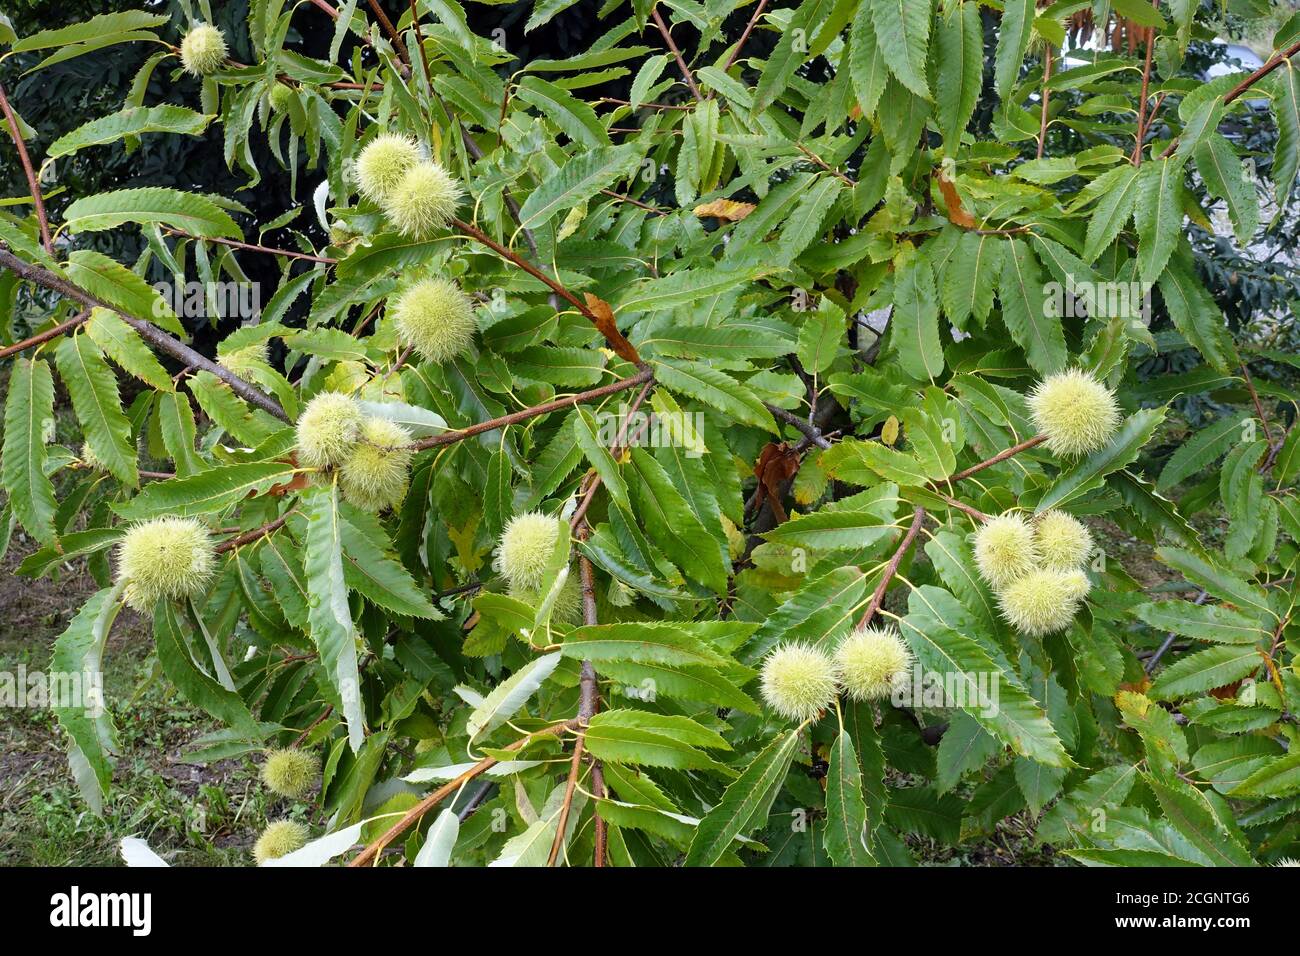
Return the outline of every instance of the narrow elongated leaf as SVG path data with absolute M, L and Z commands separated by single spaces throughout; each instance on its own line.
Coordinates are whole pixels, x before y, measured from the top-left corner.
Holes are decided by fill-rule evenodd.
M 1004 321 L 1013 338 L 1024 350 L 1030 365 L 1044 376 L 1063 369 L 1066 359 L 1066 348 L 1060 319 L 1045 315 L 1043 281 L 1040 265 L 1028 245 L 1022 240 L 1012 239 L 1003 258 L 1003 266 L 999 284 L 999 297 L 1002 303 Z
M 685 859 L 685 866 L 712 866 L 720 860 L 733 840 L 765 822 L 775 797 L 785 778 L 801 736 L 794 731 L 786 731 L 778 736 L 750 762 L 742 775 L 730 784 L 717 805 L 710 810 L 700 822 Z
M 352 512 L 352 518 L 341 518 L 340 528 L 344 559 L 343 566 L 345 579 L 349 588 L 362 594 L 372 602 L 397 614 L 428 619 L 441 619 L 444 615 L 434 607 L 427 595 L 392 552 L 392 545 L 379 523 L 363 513 Z M 366 523 L 364 531 L 354 525 L 353 521 Z
M 877 41 L 872 20 L 871 3 L 864 0 L 858 6 L 851 25 L 849 63 L 850 74 L 855 95 L 864 116 L 869 116 L 874 113 L 885 86 L 889 71 L 885 61 L 885 55 Z
M 982 83 L 983 57 L 983 32 L 977 2 L 961 2 L 954 12 L 939 15 L 935 32 L 935 104 L 939 128 L 949 151 L 955 153 L 961 137 L 975 109 Z
M 121 407 L 116 378 L 91 339 L 87 335 L 75 334 L 62 340 L 56 352 L 56 360 L 61 377 L 68 390 L 88 444 L 107 470 L 125 484 L 135 487 L 139 482 L 135 451 L 130 443 L 131 425 Z
M 237 693 L 224 687 L 217 680 L 205 673 L 195 664 L 174 609 L 170 602 L 163 601 L 156 607 L 154 619 L 154 635 L 160 665 L 168 678 L 188 701 L 239 733 L 252 738 L 260 737 L 257 724 L 247 706 Z
M 95 309 L 85 327 L 87 334 L 117 365 L 159 391 L 169 392 L 175 390 L 171 377 L 140 338 L 139 334 L 115 314 L 103 309 Z
M 1011 675 L 1000 668 L 977 642 L 950 628 L 937 613 L 953 597 L 940 589 L 926 585 L 914 591 L 909 599 L 909 614 L 900 621 L 901 633 L 911 646 L 919 662 L 926 670 L 935 672 L 946 681 L 954 681 L 962 686 L 961 706 L 969 715 L 1019 754 L 1051 766 L 1068 766 L 1070 761 L 1058 736 L 1046 714 Z M 980 675 L 999 675 L 995 707 L 988 699 L 994 692 L 978 683 Z
M 1126 419 L 1107 446 L 1088 455 L 1058 476 L 1056 482 L 1040 500 L 1035 512 L 1040 514 L 1100 486 L 1105 476 L 1126 467 L 1134 461 L 1143 447 L 1164 419 L 1165 408 L 1140 409 Z
M 640 153 L 634 144 L 626 144 L 618 147 L 598 147 L 582 154 L 564 164 L 558 173 L 545 179 L 523 204 L 519 215 L 521 228 L 535 228 L 548 221 L 561 210 L 571 208 L 594 196 L 598 191 L 629 175 L 638 168 Z
M 471 713 L 466 728 L 472 741 L 496 728 L 509 719 L 532 697 L 555 669 L 562 657 L 562 653 L 556 652 L 538 657 L 532 660 L 494 688 Z
M 82 249 L 70 253 L 65 269 L 70 280 L 114 308 L 130 316 L 152 322 L 177 335 L 185 335 L 185 331 L 169 305 L 145 280 L 110 258 L 92 250 Z
M 938 328 L 938 305 L 932 268 L 926 259 L 918 257 L 898 272 L 895 283 L 894 310 L 891 320 L 894 344 L 898 351 L 901 365 L 914 379 L 934 381 L 943 372 L 944 356 Z
M 716 592 L 725 592 L 727 573 L 716 541 L 691 509 L 660 464 L 645 449 L 633 448 L 628 473 L 633 502 L 649 536 L 683 572 Z
M 932 7 L 931 0 L 862 0 L 870 6 L 872 21 L 877 42 L 884 55 L 886 66 L 901 83 L 918 96 L 928 100 L 930 93 L 925 76 Z
M 1270 635 L 1270 630 L 1262 627 L 1258 619 L 1224 606 L 1208 604 L 1199 605 L 1186 601 L 1167 601 L 1137 605 L 1133 610 L 1140 619 L 1152 627 L 1164 631 L 1170 631 L 1179 635 L 1224 644 L 1253 644 Z
M 1211 366 L 1220 371 L 1227 372 L 1238 365 L 1235 346 L 1227 329 L 1222 312 L 1193 272 L 1189 250 L 1183 249 L 1173 257 L 1159 280 L 1159 286 L 1173 323 L 1190 345 L 1197 349 Z
M 160 132 L 189 135 L 201 135 L 213 117 L 179 106 L 167 104 L 151 107 L 128 107 L 116 113 L 89 122 L 60 137 L 51 144 L 46 153 L 47 159 L 69 155 L 88 146 L 106 144 L 126 137 L 137 136 L 143 133 Z
M 1148 696 L 1157 700 L 1169 700 L 1174 698 L 1198 695 L 1245 678 L 1264 665 L 1258 650 L 1249 645 L 1226 645 L 1211 648 L 1191 654 L 1164 668 L 1148 691 Z
M 96 813 L 101 812 L 103 799 L 111 780 L 110 756 L 116 749 L 115 733 L 102 696 L 102 659 L 109 632 L 121 604 L 121 595 L 126 583 L 120 582 L 110 588 L 102 589 L 90 598 L 55 641 L 50 666 L 52 673 L 72 676 L 81 690 L 81 699 L 62 700 L 50 703 L 60 725 L 70 737 L 70 762 L 83 797 Z
M 19 356 L 11 367 L 9 386 L 5 404 L 3 458 L 0 474 L 13 511 L 25 530 L 45 546 L 55 542 L 54 519 L 56 508 L 53 485 L 46 473 L 46 441 L 54 435 L 53 378 L 47 363 L 40 360 L 30 360 Z
M 1197 169 L 1205 183 L 1209 194 L 1225 201 L 1239 243 L 1243 245 L 1249 242 L 1259 224 L 1259 201 L 1253 183 L 1247 180 L 1242 164 L 1227 139 L 1217 132 L 1210 131 L 1194 152 Z
M 999 97 L 1005 101 L 1018 78 L 1021 67 L 1029 47 L 1035 13 L 1035 0 L 1006 0 L 999 28 L 994 70 L 995 87 Z
M 302 499 L 307 522 L 304 557 L 310 635 L 318 650 L 322 667 L 337 699 L 336 704 L 347 725 L 349 743 L 354 753 L 360 750 L 365 739 L 365 716 L 362 708 L 354 627 L 348 603 L 342 556 L 343 540 L 342 525 L 336 484 L 325 488 L 314 489 Z
M 123 519 L 135 521 L 165 515 L 196 516 L 220 511 L 251 495 L 262 494 L 274 486 L 291 480 L 296 470 L 291 464 L 280 462 L 257 462 L 221 466 L 197 474 L 151 483 L 138 496 L 112 507 Z
M 728 375 L 700 362 L 664 359 L 656 364 L 656 377 L 665 387 L 702 401 L 738 421 L 776 433 L 777 429 L 772 417 L 759 400 L 749 389 Z
M 1183 165 L 1172 157 L 1144 164 L 1135 184 L 1134 224 L 1138 234 L 1138 263 L 1140 276 L 1145 282 L 1154 282 L 1163 272 L 1180 238 L 1183 215 L 1180 195 Z
M 875 862 L 866 843 L 867 827 L 866 806 L 862 794 L 861 775 L 852 739 L 842 729 L 832 747 L 826 781 L 827 824 L 825 842 L 827 854 L 837 866 L 871 866 Z
M 164 187 L 147 187 L 102 193 L 76 200 L 65 210 L 64 219 L 69 229 L 74 232 L 100 231 L 114 228 L 125 223 L 160 223 L 206 238 L 241 238 L 241 232 L 229 215 L 215 203 L 202 196 Z
M 1127 164 L 1100 177 L 1093 182 L 1104 189 L 1089 221 L 1085 240 L 1084 261 L 1093 263 L 1115 239 L 1133 213 L 1139 177 L 1139 170 Z

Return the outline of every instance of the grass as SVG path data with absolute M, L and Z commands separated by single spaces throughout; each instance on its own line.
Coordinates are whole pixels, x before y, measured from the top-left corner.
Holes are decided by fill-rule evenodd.
M 210 718 L 178 699 L 165 680 L 154 674 L 151 637 L 143 620 L 126 611 L 115 625 L 105 657 L 105 697 L 119 732 L 120 752 L 102 817 L 87 809 L 68 770 L 64 740 L 51 711 L 36 707 L 0 709 L 0 866 L 119 866 L 118 843 L 123 836 L 139 836 L 173 865 L 248 865 L 250 847 L 266 821 L 284 812 L 257 781 L 257 768 L 250 759 L 226 760 L 205 767 L 186 762 L 182 751 L 191 740 L 218 728 Z M 13 569 L 35 546 L 18 535 L 0 570 L 0 605 L 7 610 L 0 624 L 0 671 L 15 673 L 21 663 L 28 674 L 46 669 L 55 638 L 96 585 L 88 574 L 62 571 L 58 580 L 12 577 Z

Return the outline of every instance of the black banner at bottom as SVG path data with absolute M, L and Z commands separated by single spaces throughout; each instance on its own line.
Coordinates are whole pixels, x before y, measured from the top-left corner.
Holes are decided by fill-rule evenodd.
M 787 928 L 832 922 L 888 924 L 891 934 L 961 932 L 1003 924 L 1021 939 L 1037 928 L 1057 939 L 1112 935 L 1200 934 L 1226 943 L 1239 933 L 1292 927 L 1300 880 L 1285 867 L 1250 870 L 1137 869 L 1012 869 L 934 868 L 882 870 L 573 870 L 554 872 L 490 870 L 236 870 L 160 869 L 0 869 L 0 914 L 21 934 L 109 938 L 127 946 L 152 940 L 224 943 L 341 943 L 340 933 L 380 933 L 386 944 L 429 941 L 432 932 L 460 926 L 490 937 L 546 920 L 594 918 L 606 933 L 625 919 L 627 931 L 659 933 L 674 927 L 695 942 L 712 927 L 730 943 L 747 932 L 769 934 L 780 909 L 787 911 Z

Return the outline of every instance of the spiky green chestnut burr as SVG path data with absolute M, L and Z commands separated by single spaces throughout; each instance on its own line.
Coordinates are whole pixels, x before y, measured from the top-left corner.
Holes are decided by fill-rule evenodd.
M 297 461 L 301 465 L 314 468 L 332 467 L 341 464 L 351 452 L 358 438 L 364 418 L 359 405 L 347 394 L 326 391 L 314 397 L 300 415 L 296 430 Z
M 195 76 L 208 76 L 220 69 L 229 53 L 222 30 L 207 24 L 201 24 L 191 29 L 183 38 L 180 50 L 182 65 L 186 72 Z
M 893 629 L 869 627 L 856 628 L 838 648 L 835 658 L 842 684 L 847 695 L 856 700 L 882 699 L 890 696 L 894 689 L 906 681 L 911 669 L 913 657 L 910 649 Z
M 124 599 L 129 606 L 143 613 L 150 613 L 159 600 L 181 598 L 197 594 L 210 580 L 215 564 L 214 548 L 208 529 L 192 518 L 164 517 L 137 524 L 127 532 L 118 548 L 117 561 L 118 580 L 125 582 Z
M 345 498 L 357 507 L 376 512 L 399 505 L 405 496 L 408 485 L 410 463 L 414 453 L 411 448 L 412 436 L 407 429 L 386 419 L 371 417 L 364 420 L 356 443 L 340 469 L 340 485 Z
M 761 670 L 761 693 L 765 702 L 775 712 L 786 719 L 802 722 L 812 718 L 831 705 L 837 694 L 838 676 L 835 660 L 821 650 L 806 644 L 790 643 L 778 648 L 768 655 Z
M 995 588 L 1004 587 L 1036 567 L 1040 560 L 1032 527 L 1020 514 L 1009 512 L 986 521 L 974 535 L 974 556 L 977 569 L 984 580 Z
M 442 364 L 464 353 L 470 348 L 477 327 L 472 301 L 453 281 L 443 278 L 430 278 L 414 283 L 399 296 L 393 308 L 396 327 L 402 342 L 413 347 L 423 357 L 437 364 Z
M 507 524 L 500 537 L 493 567 L 505 577 L 511 590 L 523 592 L 536 592 L 540 589 L 548 563 L 561 534 L 561 525 L 557 519 L 539 512 L 531 512 L 513 517 Z
M 278 859 L 305 846 L 309 835 L 309 830 L 304 824 L 293 820 L 281 820 L 270 823 L 264 830 L 254 845 L 253 854 L 256 864 L 261 865 L 269 860 Z
M 406 136 L 386 133 L 375 137 L 360 151 L 355 164 L 355 174 L 358 190 L 364 197 L 376 203 L 381 203 L 409 171 L 422 160 L 420 148 L 414 140 Z
M 261 780 L 271 791 L 290 799 L 299 800 L 310 792 L 320 772 L 320 762 L 312 752 L 295 749 L 273 749 L 268 751 L 261 772 Z
M 1036 386 L 1027 397 L 1032 419 L 1041 433 L 1047 436 L 1046 447 L 1056 455 L 1075 457 L 1103 448 L 1110 440 L 1119 425 L 1119 408 L 1111 391 L 1090 374 L 1078 369 L 1071 369 L 1048 377 Z

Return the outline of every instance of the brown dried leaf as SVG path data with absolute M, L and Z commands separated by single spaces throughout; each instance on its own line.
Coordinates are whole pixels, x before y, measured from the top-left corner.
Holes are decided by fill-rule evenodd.
M 617 355 L 625 360 L 637 365 L 641 365 L 641 360 L 636 350 L 618 329 L 611 306 L 602 299 L 588 292 L 584 294 L 587 310 L 597 328 L 605 338 L 610 347 Z
M 713 217 L 731 222 L 737 222 L 743 220 L 757 207 L 753 204 L 719 198 L 707 203 L 696 206 L 692 212 L 699 218 Z

